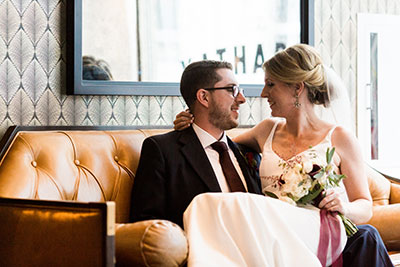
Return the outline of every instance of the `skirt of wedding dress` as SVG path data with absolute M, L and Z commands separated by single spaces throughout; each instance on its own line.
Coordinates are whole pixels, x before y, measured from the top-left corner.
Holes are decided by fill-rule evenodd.
M 195 197 L 184 213 L 184 226 L 189 244 L 188 266 L 263 266 L 284 267 L 303 266 L 312 267 L 321 265 L 317 257 L 320 229 L 320 210 L 314 207 L 300 208 L 276 199 L 248 193 L 205 193 Z M 344 249 L 347 239 L 343 225 L 341 222 L 341 242 L 341 251 Z M 327 266 L 331 265 L 330 251 L 327 258 Z

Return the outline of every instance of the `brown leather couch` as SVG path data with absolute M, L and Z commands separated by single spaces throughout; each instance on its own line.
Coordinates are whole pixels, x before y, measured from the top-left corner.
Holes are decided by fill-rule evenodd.
M 143 140 L 148 136 L 169 131 L 171 129 L 145 129 L 98 127 L 10 127 L 1 142 L 0 175 L 0 197 L 5 199 L 10 198 L 53 200 L 64 202 L 102 202 L 111 201 L 115 202 L 115 256 L 117 266 L 184 266 L 189 248 L 184 233 L 177 225 L 165 220 L 152 220 L 134 223 L 128 223 L 130 208 L 131 191 L 137 167 Z M 378 229 L 389 250 L 400 251 L 400 203 L 400 186 L 394 181 L 387 179 L 369 167 L 368 172 L 370 188 L 374 201 L 374 215 L 370 222 Z M 37 249 L 23 253 L 27 258 L 40 255 Z M 13 250 L 10 244 L 7 249 L 0 248 L 0 253 L 20 253 Z M 246 129 L 235 129 L 228 132 L 231 137 L 235 136 Z M 39 214 L 43 226 L 48 222 L 45 215 Z M 58 234 L 68 236 L 68 229 L 61 228 Z M 9 227 L 3 223 L 8 220 L 0 219 L 0 227 Z M 19 227 L 30 227 L 28 224 Z
M 106 127 L 76 127 L 68 129 L 64 127 L 11 127 L 6 133 L 1 143 L 0 174 L 0 198 L 13 198 L 85 202 L 102 202 L 111 201 L 115 202 L 115 256 L 117 266 L 180 266 L 185 263 L 188 251 L 186 238 L 180 227 L 168 221 L 162 220 L 152 220 L 128 224 L 130 209 L 131 192 L 143 140 L 150 135 L 167 131 L 166 129 L 122 129 Z M 85 216 L 74 213 L 61 218 L 58 223 L 64 227 L 60 228 L 56 237 L 48 238 L 47 229 L 34 228 L 29 220 L 22 219 L 30 213 L 17 214 L 10 212 L 5 215 L 4 206 L 0 206 L 2 216 L 17 218 L 5 220 L 0 217 L 0 233 L 12 228 L 16 233 L 27 228 L 31 232 L 43 232 L 43 241 L 68 240 L 70 235 L 77 235 L 76 229 L 66 229 L 64 218 L 74 216 L 77 222 L 84 220 Z M 14 266 L 23 258 L 30 264 L 34 261 L 43 266 L 53 266 L 53 259 L 48 263 L 45 258 L 51 256 L 57 260 L 64 255 L 63 244 L 52 244 L 61 248 L 55 251 L 60 255 L 49 255 L 48 251 L 41 250 L 40 242 L 37 247 L 27 246 L 21 252 L 13 249 L 14 241 L 0 247 L 0 262 L 9 263 Z M 53 216 L 49 216 L 49 212 L 36 213 L 37 219 L 42 221 L 43 228 L 48 228 L 47 224 L 54 223 Z M 86 255 L 95 244 L 88 242 L 82 254 L 75 251 L 77 257 Z M 18 227 L 5 224 L 12 221 L 19 221 Z M 74 266 L 72 261 L 65 261 L 65 266 Z M 19 223 L 28 221 L 24 226 Z M 82 242 L 88 239 L 82 236 Z

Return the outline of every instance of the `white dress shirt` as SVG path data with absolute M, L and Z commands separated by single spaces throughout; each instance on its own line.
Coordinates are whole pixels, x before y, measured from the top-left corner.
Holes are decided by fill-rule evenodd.
M 199 139 L 204 149 L 213 169 L 216 176 L 221 189 L 223 193 L 230 192 L 230 190 L 223 172 L 219 159 L 219 153 L 211 147 L 211 144 L 218 141 L 224 142 L 227 146 L 229 155 L 235 168 L 241 179 L 246 191 L 248 191 L 246 182 L 238 162 L 233 152 L 230 148 L 227 142 L 227 138 L 225 132 L 220 140 L 215 139 L 214 137 L 194 123 L 192 125 L 195 133 Z

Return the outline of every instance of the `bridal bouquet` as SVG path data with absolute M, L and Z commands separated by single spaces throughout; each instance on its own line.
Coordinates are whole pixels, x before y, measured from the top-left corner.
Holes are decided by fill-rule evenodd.
M 282 162 L 279 166 L 283 168 L 283 172 L 278 181 L 279 189 L 280 199 L 294 205 L 305 205 L 310 204 L 317 206 L 324 196 L 324 190 L 339 186 L 340 181 L 345 178 L 345 175 L 340 174 L 336 174 L 332 160 L 336 148 L 328 148 L 326 152 L 326 164 L 319 159 L 313 150 L 309 150 L 309 153 L 302 156 L 296 156 L 293 160 Z M 351 236 L 358 231 L 356 225 L 343 215 L 339 213 L 339 215 L 343 222 L 345 227 L 347 236 Z M 273 192 L 265 191 L 265 194 L 271 197 L 278 198 Z

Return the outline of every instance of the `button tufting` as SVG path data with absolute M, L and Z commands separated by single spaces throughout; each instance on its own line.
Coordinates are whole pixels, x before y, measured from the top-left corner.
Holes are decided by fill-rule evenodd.
M 32 161 L 31 163 L 33 167 L 37 167 L 37 162 L 36 161 Z
M 78 165 L 80 164 L 80 161 L 79 160 L 75 160 L 75 164 Z
M 114 156 L 114 159 L 117 163 L 119 160 L 118 156 Z

